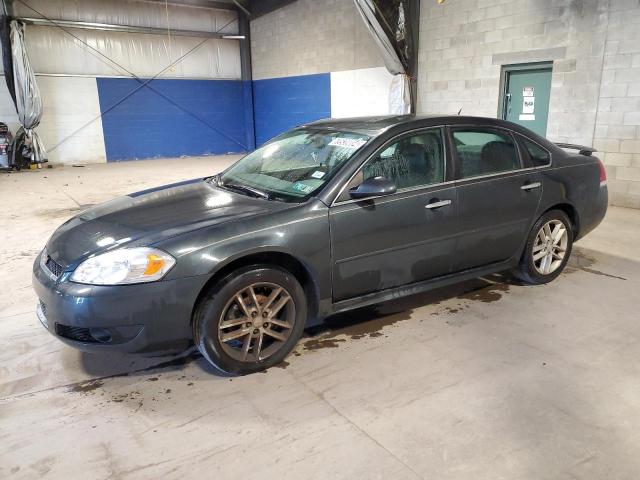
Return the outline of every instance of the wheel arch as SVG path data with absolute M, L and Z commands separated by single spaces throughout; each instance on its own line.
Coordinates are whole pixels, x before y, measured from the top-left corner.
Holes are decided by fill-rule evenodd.
M 546 209 L 538 218 L 552 210 L 561 210 L 568 216 L 571 223 L 573 238 L 575 240 L 579 238 L 580 226 L 580 221 L 579 214 L 577 210 L 573 205 L 569 203 L 563 202 L 554 205 Z
M 308 308 L 307 319 L 315 318 L 319 310 L 319 291 L 318 286 L 309 268 L 300 260 L 290 253 L 275 249 L 267 249 L 250 253 L 240 254 L 218 265 L 200 291 L 192 308 L 190 323 L 192 323 L 196 309 L 205 293 L 214 285 L 233 272 L 243 267 L 256 264 L 269 265 L 287 270 L 299 281 L 304 290 Z

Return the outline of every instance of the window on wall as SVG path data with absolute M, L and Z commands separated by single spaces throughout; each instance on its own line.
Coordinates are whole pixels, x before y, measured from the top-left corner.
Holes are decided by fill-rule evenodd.
M 460 178 L 468 178 L 518 169 L 521 167 L 516 147 L 508 133 L 490 130 L 470 129 L 457 129 L 452 133 L 460 164 Z
M 522 140 L 522 144 L 524 144 L 525 150 L 529 157 L 532 167 L 545 166 L 550 163 L 550 155 L 548 151 L 544 149 L 540 146 L 533 142 L 521 136 Z
M 438 128 L 428 130 L 414 135 L 406 136 L 390 144 L 379 153 L 366 162 L 360 171 L 353 178 L 338 200 L 342 201 L 350 199 L 348 191 L 367 179 L 382 176 L 394 182 L 398 190 L 430 185 L 443 182 L 445 177 L 445 168 L 442 130 Z

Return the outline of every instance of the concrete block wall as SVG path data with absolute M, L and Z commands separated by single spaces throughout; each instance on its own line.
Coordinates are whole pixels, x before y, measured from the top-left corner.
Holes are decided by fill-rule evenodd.
M 498 114 L 501 66 L 505 65 L 553 60 L 552 82 L 547 137 L 554 141 L 594 145 L 607 167 L 612 204 L 640 208 L 640 22 L 640 2 L 635 0 L 447 0 L 443 5 L 424 0 L 421 4 L 418 88 L 418 113 L 456 113 L 461 107 L 464 114 L 494 117 Z
M 384 64 L 352 0 L 297 0 L 297 1 L 251 22 L 251 40 L 253 72 L 254 79 L 260 79 L 302 75 L 383 66 Z
M 593 139 L 606 26 L 605 22 L 608 0 L 587 0 L 579 2 L 551 0 L 449 0 L 443 5 L 428 1 L 422 1 L 420 28 L 418 112 L 455 113 L 462 107 L 462 113 L 494 117 L 498 114 L 501 65 L 546 61 L 554 61 L 547 135 L 555 140 L 589 144 Z
M 604 161 L 607 167 L 609 192 L 611 204 L 640 208 L 640 1 L 612 0 L 608 17 L 603 69 L 599 103 L 596 121 L 594 145 L 600 151 L 599 155 Z

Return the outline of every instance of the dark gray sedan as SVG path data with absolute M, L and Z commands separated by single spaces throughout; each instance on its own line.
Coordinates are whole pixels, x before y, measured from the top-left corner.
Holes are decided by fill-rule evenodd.
M 312 326 L 331 314 L 509 269 L 522 280 L 535 284 L 547 283 L 559 275 L 568 261 L 573 242 L 599 225 L 608 207 L 604 167 L 588 147 L 558 146 L 517 125 L 495 119 L 454 116 L 411 117 L 403 116 L 319 121 L 283 133 L 218 175 L 139 192 L 93 207 L 63 224 L 52 236 L 33 266 L 33 284 L 40 300 L 37 309 L 40 320 L 51 333 L 72 346 L 91 351 L 113 350 L 140 352 L 176 350 L 194 342 L 207 360 L 226 372 L 245 375 L 281 362 L 298 341 L 305 326 Z

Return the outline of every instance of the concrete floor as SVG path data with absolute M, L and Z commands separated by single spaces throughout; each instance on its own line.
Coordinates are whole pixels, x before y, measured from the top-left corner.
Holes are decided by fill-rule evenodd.
M 203 476 L 207 478 L 314 478 L 563 479 L 640 479 L 640 211 L 611 208 L 603 225 L 577 245 L 567 272 L 550 285 L 534 287 L 500 283 L 498 278 L 475 281 L 335 317 L 326 328 L 308 333 L 282 367 L 243 378 L 217 377 L 199 356 L 189 352 L 179 359 L 83 354 L 61 344 L 41 327 L 34 313 L 36 299 L 30 287 L 31 262 L 57 225 L 83 208 L 119 194 L 218 171 L 236 157 L 164 160 L 54 169 L 0 176 L 0 447 L 0 478 L 175 478 Z

